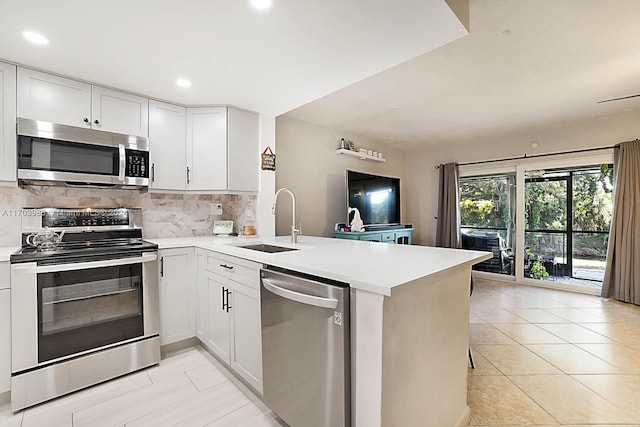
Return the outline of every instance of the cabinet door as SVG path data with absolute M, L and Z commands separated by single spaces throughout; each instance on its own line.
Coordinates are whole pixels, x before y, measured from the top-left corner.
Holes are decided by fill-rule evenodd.
M 105 131 L 135 136 L 148 137 L 148 99 L 146 98 L 97 86 L 92 86 L 92 120 L 91 124 L 92 128 Z
M 186 108 L 151 100 L 149 100 L 149 129 L 151 176 L 151 188 L 169 190 L 184 190 L 186 185 Z
M 0 63 L 0 180 L 7 181 L 16 181 L 16 67 L 5 63 Z
M 197 282 L 196 328 L 196 336 L 202 343 L 206 343 L 208 338 L 209 308 L 208 288 L 207 271 L 204 267 L 206 263 L 206 251 L 198 249 L 196 249 L 196 258 L 198 279 Z
M 10 390 L 11 364 L 11 344 L 10 299 L 10 289 L 1 289 L 0 292 L 0 394 Z
M 160 344 L 165 345 L 195 336 L 195 280 L 192 267 L 193 248 L 185 249 L 168 249 L 159 251 L 161 273 L 160 278 Z
M 226 107 L 209 107 L 205 108 L 187 108 L 187 190 L 226 190 L 227 186 L 227 120 Z
M 227 298 L 223 292 L 229 290 L 228 279 L 214 273 L 207 271 L 206 275 L 208 306 L 208 335 L 205 344 L 208 348 L 219 356 L 224 361 L 229 365 L 230 359 L 230 316 L 226 309 L 223 309 L 223 303 Z
M 233 290 L 232 307 L 230 312 L 231 316 L 233 344 L 231 351 L 231 368 L 258 391 L 262 394 L 262 355 L 260 299 L 259 282 L 255 288 L 230 280 Z
M 259 148 L 259 115 L 255 113 L 243 111 L 232 108 L 228 108 L 228 190 L 237 191 L 257 192 L 259 188 L 259 161 L 260 157 Z
M 19 67 L 17 71 L 17 116 L 24 118 L 52 122 L 66 125 L 89 128 L 91 115 L 91 85 L 77 81 L 31 70 Z

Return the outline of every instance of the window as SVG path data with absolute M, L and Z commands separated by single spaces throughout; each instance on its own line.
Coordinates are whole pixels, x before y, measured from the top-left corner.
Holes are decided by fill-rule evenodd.
M 464 248 L 479 250 L 487 250 L 495 253 L 493 258 L 474 266 L 475 270 L 487 271 L 495 273 L 510 275 L 514 275 L 512 249 L 515 239 L 515 174 L 502 174 L 459 178 L 461 227 Z

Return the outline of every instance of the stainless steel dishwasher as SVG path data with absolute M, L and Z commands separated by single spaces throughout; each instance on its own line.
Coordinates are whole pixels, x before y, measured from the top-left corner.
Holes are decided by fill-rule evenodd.
M 266 403 L 276 414 L 292 427 L 350 427 L 350 343 L 349 320 L 349 288 L 347 284 L 270 268 L 261 270 L 261 302 L 264 388 L 263 396 Z

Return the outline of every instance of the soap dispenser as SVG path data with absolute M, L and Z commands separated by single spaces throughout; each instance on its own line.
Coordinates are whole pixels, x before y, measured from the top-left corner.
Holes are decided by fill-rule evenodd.
M 243 220 L 242 227 L 242 234 L 245 236 L 251 236 L 255 235 L 255 217 L 253 211 L 251 207 L 247 207 L 244 212 L 243 217 L 242 215 Z

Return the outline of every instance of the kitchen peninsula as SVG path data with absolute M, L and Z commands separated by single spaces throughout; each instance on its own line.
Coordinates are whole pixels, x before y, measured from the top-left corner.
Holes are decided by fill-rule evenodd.
M 425 426 L 463 426 L 469 423 L 469 409 L 466 403 L 467 365 L 467 352 L 469 333 L 469 287 L 471 266 L 492 256 L 488 253 L 418 246 L 396 245 L 303 236 L 293 245 L 288 236 L 261 240 L 261 242 L 298 249 L 279 253 L 266 253 L 241 247 L 259 242 L 229 237 L 207 237 L 152 239 L 161 249 L 195 248 L 250 262 L 267 265 L 347 283 L 351 286 L 351 369 L 352 393 L 351 406 L 353 425 L 359 427 L 420 425 Z

